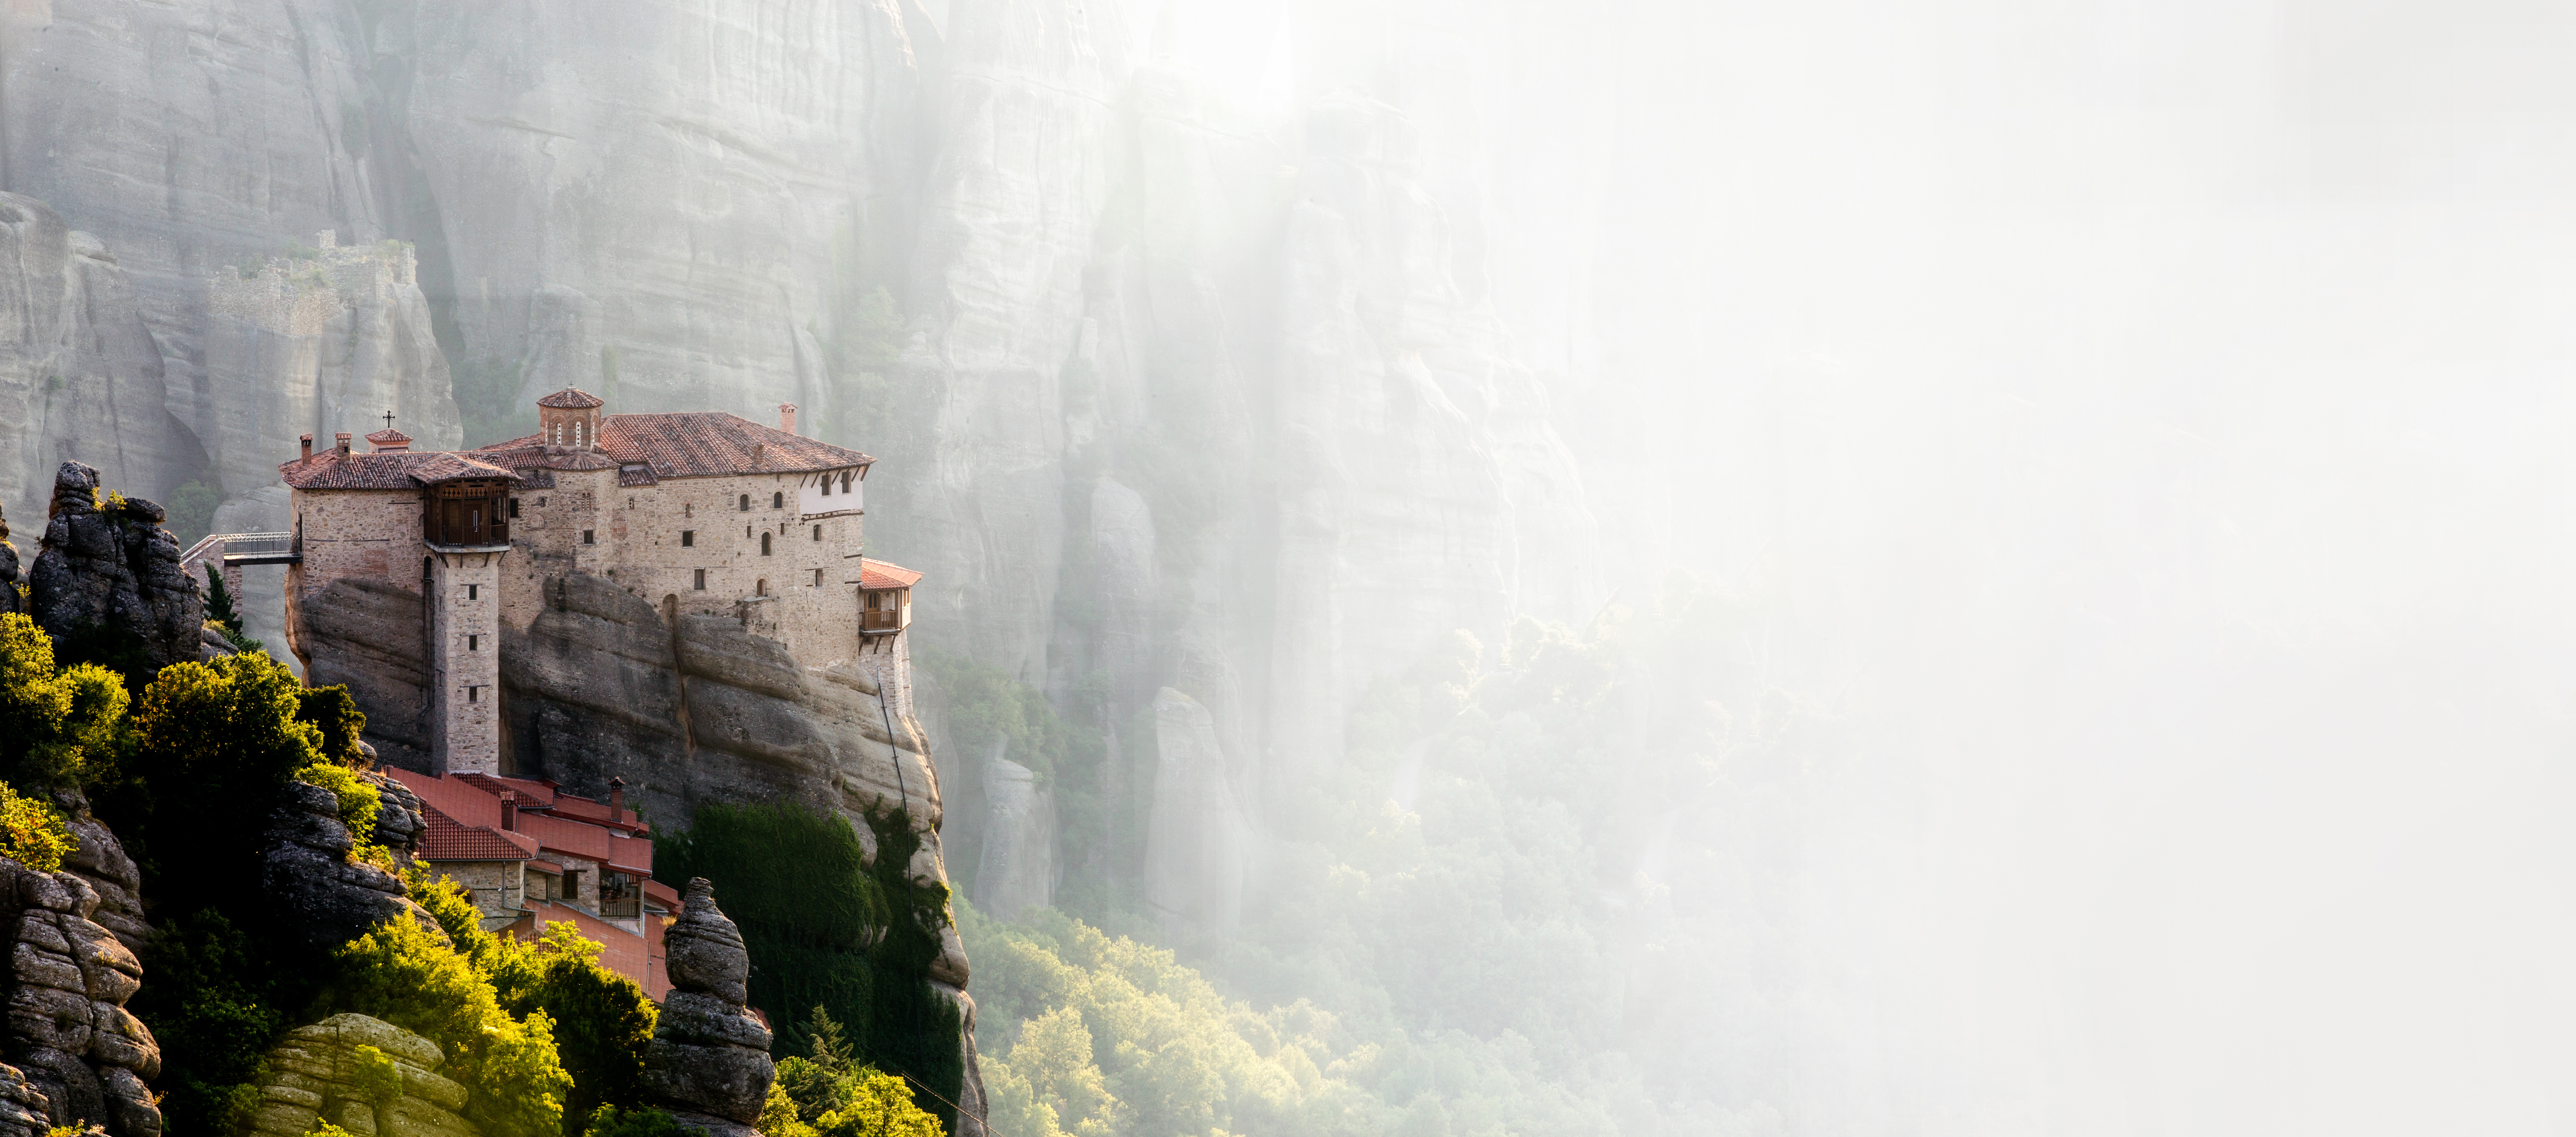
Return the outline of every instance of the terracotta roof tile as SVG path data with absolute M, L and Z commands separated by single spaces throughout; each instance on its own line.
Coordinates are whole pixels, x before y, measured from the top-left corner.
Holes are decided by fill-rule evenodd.
M 508 469 L 445 452 L 397 452 L 342 455 L 335 449 L 279 466 L 282 477 L 291 487 L 304 490 L 358 489 L 401 490 L 462 477 L 513 478 Z
M 926 574 L 883 561 L 862 557 L 861 562 L 861 589 L 866 590 L 876 590 L 910 588 Z
M 364 436 L 366 441 L 379 447 L 390 445 L 406 445 L 413 440 L 410 436 L 396 429 L 389 428 L 384 430 L 373 432 Z
M 616 459 L 586 448 L 548 447 L 538 441 L 538 436 L 511 440 L 470 452 L 474 459 L 516 470 L 539 469 L 574 471 L 616 469 L 620 464 Z
M 603 406 L 605 400 L 575 388 L 569 387 L 540 398 L 537 405 L 548 408 L 561 409 L 585 409 Z
M 753 473 L 797 473 L 865 466 L 875 461 L 871 456 L 758 424 L 721 411 L 662 414 L 621 414 L 604 417 L 600 430 L 604 450 L 622 462 L 646 462 L 659 478 L 719 476 Z
M 431 805 L 422 810 L 428 825 L 421 839 L 419 857 L 432 861 L 494 861 L 529 860 L 535 856 L 534 843 L 520 835 L 478 826 L 466 826 Z

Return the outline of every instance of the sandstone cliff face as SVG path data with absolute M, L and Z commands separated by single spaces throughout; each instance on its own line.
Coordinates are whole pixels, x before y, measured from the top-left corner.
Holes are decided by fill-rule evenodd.
M 141 314 L 137 296 L 117 258 L 97 236 L 75 231 L 42 200 L 0 192 L 0 424 L 8 444 L 0 448 L 0 505 L 29 518 L 43 515 L 56 463 L 82 459 L 100 470 L 113 484 L 158 497 L 195 473 L 197 443 L 168 411 L 161 353 Z
M 223 264 L 207 284 L 202 348 L 205 379 L 191 417 L 200 427 L 224 493 L 237 505 L 225 515 L 236 531 L 277 531 L 287 527 L 282 494 L 258 492 L 279 483 L 277 466 L 300 453 L 296 435 L 310 431 L 326 447 L 337 430 L 361 434 L 384 428 L 388 410 L 419 449 L 454 449 L 463 441 L 448 365 L 437 345 L 412 246 L 394 241 L 345 247 L 328 231 L 307 237 L 317 244 L 243 266 Z

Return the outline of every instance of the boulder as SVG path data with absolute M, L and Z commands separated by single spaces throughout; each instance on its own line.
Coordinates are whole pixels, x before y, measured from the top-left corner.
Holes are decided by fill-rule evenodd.
M 10 531 L 4 516 L 0 518 L 0 614 L 23 611 L 24 603 L 19 591 L 21 573 L 19 557 L 16 549 L 7 539 Z
M 159 505 L 139 498 L 101 497 L 98 470 L 74 460 L 59 466 L 45 535 L 29 579 L 29 607 L 36 621 L 57 637 L 105 633 L 135 638 L 152 667 L 202 659 L 203 600 L 195 578 L 180 567 L 181 548 L 161 524 L 167 516 Z
M 464 1086 L 435 1071 L 444 1057 L 436 1044 L 418 1035 L 366 1015 L 344 1013 L 292 1031 L 270 1054 L 271 1072 L 260 1086 L 262 1101 L 254 1115 L 252 1131 L 258 1137 L 302 1137 L 323 1120 L 365 1137 L 479 1137 L 479 1130 L 462 1116 L 468 1093 Z M 402 1086 L 399 1095 L 371 1098 L 361 1077 L 361 1046 L 372 1047 L 392 1064 Z
M 673 986 L 648 1047 L 643 1082 L 648 1094 L 689 1128 L 732 1137 L 747 1133 L 767 1098 L 775 1070 L 768 1052 L 772 1034 L 744 1005 L 749 958 L 736 925 L 716 907 L 710 881 L 699 877 L 688 882 L 681 914 L 665 933 L 666 968 Z

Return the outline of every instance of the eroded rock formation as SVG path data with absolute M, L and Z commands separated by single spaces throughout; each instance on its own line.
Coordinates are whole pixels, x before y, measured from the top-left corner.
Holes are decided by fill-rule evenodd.
M 0 1064 L 0 1137 L 45 1137 L 52 1127 L 50 1121 L 50 1104 L 42 1093 L 16 1067 Z
M 4 517 L 0 517 L 0 613 L 21 612 L 25 607 L 21 593 L 21 572 L 19 556 L 14 544 L 7 540 L 10 531 Z
M 196 581 L 180 567 L 181 548 L 161 524 L 167 516 L 160 506 L 143 498 L 100 498 L 99 471 L 77 461 L 63 463 L 57 471 L 46 531 L 30 577 L 30 609 L 37 622 L 58 638 L 100 633 L 134 636 L 153 668 L 202 658 L 203 600 Z
M 92 919 L 100 908 L 101 894 L 74 871 L 40 873 L 0 858 L 0 927 L 7 927 L 12 944 L 4 1055 L 47 1100 L 52 1125 L 102 1124 L 116 1137 L 158 1137 L 162 1118 L 147 1081 L 160 1073 L 161 1051 L 147 1027 L 122 1008 L 141 985 L 142 965 L 116 935 Z
M 665 1000 L 647 1051 L 643 1082 L 648 1094 L 670 1109 L 684 1126 L 730 1137 L 750 1137 L 775 1074 L 770 1056 L 771 1032 L 746 1008 L 749 956 L 736 925 L 716 906 L 710 881 L 694 877 L 686 888 L 682 913 L 665 933 L 666 964 L 673 989 Z
M 346 859 L 355 843 L 338 815 L 338 798 L 331 790 L 298 781 L 289 781 L 269 819 L 264 842 L 263 885 L 280 926 L 311 951 L 326 952 L 376 928 L 399 913 L 412 912 L 425 920 L 399 878 L 377 866 Z M 397 810 L 379 810 L 379 830 L 385 816 Z
M 443 1059 L 439 1047 L 425 1038 L 364 1014 L 344 1013 L 292 1031 L 271 1053 L 271 1074 L 260 1084 L 262 1099 L 251 1130 L 260 1137 L 303 1137 L 324 1120 L 361 1137 L 478 1137 L 480 1131 L 461 1116 L 469 1093 L 464 1086 L 436 1072 Z M 387 1066 L 399 1081 L 399 1093 L 383 1075 Z

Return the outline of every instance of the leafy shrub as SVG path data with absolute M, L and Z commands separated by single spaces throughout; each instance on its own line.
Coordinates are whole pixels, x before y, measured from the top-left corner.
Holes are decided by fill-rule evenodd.
M 566 1119 L 590 1118 L 602 1106 L 639 1100 L 644 1057 L 657 1020 L 657 1009 L 637 983 L 598 964 L 602 946 L 581 936 L 572 922 L 550 922 L 542 939 L 533 945 L 500 944 L 491 971 L 499 1005 L 512 1015 L 524 1017 L 543 1011 L 556 1025 L 556 1042 L 562 1065 L 572 1084 L 564 1103 Z
M 682 1128 L 668 1111 L 657 1108 L 643 1107 L 622 1109 L 614 1105 L 601 1105 L 590 1117 L 586 1130 L 588 1137 L 690 1137 L 691 1131 Z
M 24 613 L 0 614 L 0 778 L 22 786 L 76 786 L 98 782 L 115 776 L 122 740 L 121 721 L 130 699 L 120 675 L 87 662 L 57 668 L 54 643 L 47 633 Z
M 350 942 L 336 954 L 341 971 L 323 997 L 315 1017 L 347 1012 L 371 1015 L 429 1039 L 450 1056 L 444 1070 L 471 1091 L 465 1116 L 491 1137 L 555 1137 L 562 1125 L 562 1101 L 572 1087 L 553 1038 L 553 1020 L 541 1009 L 514 1021 L 499 1005 L 493 984 L 480 975 L 466 956 L 410 918 L 398 916 L 375 931 Z
M 68 831 L 66 818 L 50 803 L 20 795 L 4 783 L 0 783 L 0 853 L 33 870 L 50 873 L 59 870 L 64 857 L 77 848 L 77 839 Z
M 823 1008 L 817 1007 L 807 1025 L 813 1058 L 790 1057 L 780 1061 L 760 1126 L 766 1137 L 943 1137 L 939 1119 L 917 1106 L 914 1091 L 903 1078 L 857 1062 L 836 1021 Z

